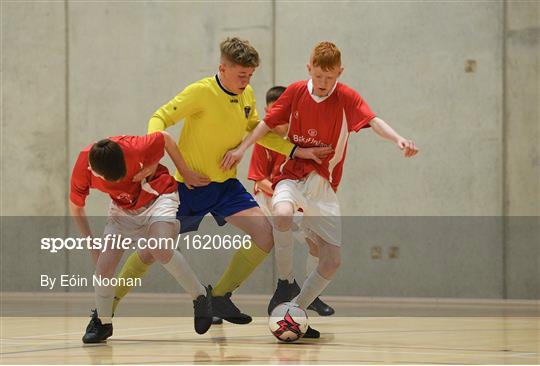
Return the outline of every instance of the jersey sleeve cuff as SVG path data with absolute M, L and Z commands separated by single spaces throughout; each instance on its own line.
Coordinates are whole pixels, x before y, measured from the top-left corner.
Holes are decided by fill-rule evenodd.
M 79 207 L 84 207 L 85 205 L 85 198 L 82 197 L 73 192 L 71 192 L 70 195 L 70 201 L 74 204 Z
M 354 126 L 353 129 L 354 132 L 357 132 L 365 128 L 369 128 L 371 127 L 369 123 L 372 119 L 376 117 L 376 115 L 374 114 L 365 118 Z

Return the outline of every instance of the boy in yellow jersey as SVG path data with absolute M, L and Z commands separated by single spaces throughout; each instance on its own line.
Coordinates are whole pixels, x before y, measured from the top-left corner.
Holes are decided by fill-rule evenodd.
M 249 42 L 236 38 L 228 38 L 220 44 L 221 56 L 218 74 L 198 81 L 190 85 L 154 113 L 149 122 L 148 132 L 161 131 L 184 119 L 185 121 L 178 143 L 179 150 L 188 168 L 175 173 L 181 202 L 177 216 L 181 222 L 181 233 L 197 230 L 202 218 L 210 212 L 221 226 L 229 222 L 251 236 L 252 242 L 250 248 L 237 250 L 228 267 L 212 291 L 214 315 L 233 323 L 244 324 L 251 322 L 251 317 L 241 312 L 230 299 L 232 293 L 266 257 L 274 245 L 271 225 L 253 198 L 236 178 L 236 166 L 231 166 L 223 160 L 226 153 L 240 144 L 247 133 L 255 128 L 259 121 L 253 90 L 249 84 L 250 79 L 259 63 L 259 54 Z M 300 148 L 276 134 L 270 133 L 259 140 L 259 144 L 292 158 L 312 159 L 319 162 L 332 151 L 329 147 Z M 135 252 L 126 262 L 119 276 L 142 277 L 152 258 L 143 258 Z M 129 289 L 119 287 L 116 296 L 118 301 Z

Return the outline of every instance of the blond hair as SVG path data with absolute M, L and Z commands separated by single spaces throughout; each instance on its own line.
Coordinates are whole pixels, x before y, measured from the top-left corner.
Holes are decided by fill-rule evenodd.
M 240 39 L 236 37 L 232 37 L 224 40 L 220 45 L 221 56 L 222 62 L 225 61 L 245 67 L 255 67 L 259 66 L 259 55 L 255 48 L 248 42 L 250 41 Z

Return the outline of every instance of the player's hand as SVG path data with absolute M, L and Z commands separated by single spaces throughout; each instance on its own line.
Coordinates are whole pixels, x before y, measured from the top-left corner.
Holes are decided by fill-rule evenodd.
M 306 148 L 298 147 L 294 154 L 294 158 L 299 158 L 303 159 L 314 160 L 317 164 L 321 164 L 323 159 L 329 156 L 334 150 L 330 147 L 316 147 Z
M 408 158 L 413 156 L 417 154 L 419 150 L 418 149 L 415 144 L 414 141 L 405 139 L 400 139 L 397 144 L 400 149 L 404 152 L 404 156 Z
M 196 172 L 192 170 L 191 170 L 186 171 L 181 173 L 184 179 L 184 182 L 189 189 L 191 189 L 194 187 L 200 187 L 207 186 L 211 181 L 208 177 L 202 174 Z
M 140 171 L 138 173 L 133 176 L 132 181 L 135 182 L 139 182 L 148 177 L 150 177 L 154 175 L 157 169 L 159 163 L 155 163 L 147 166 L 142 166 Z
M 274 192 L 273 188 L 272 187 L 272 183 L 269 179 L 265 178 L 263 179 L 255 182 L 255 187 L 254 187 L 256 192 L 262 192 L 268 196 L 272 197 Z
M 238 148 L 235 149 L 231 150 L 230 150 L 226 153 L 220 165 L 221 169 L 224 171 L 231 169 L 238 164 L 241 160 L 245 152 Z

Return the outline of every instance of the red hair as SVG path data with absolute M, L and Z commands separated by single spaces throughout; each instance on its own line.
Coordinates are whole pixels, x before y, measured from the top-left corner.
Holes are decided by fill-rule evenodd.
M 320 67 L 324 71 L 328 71 L 336 67 L 341 67 L 341 52 L 334 43 L 328 42 L 319 42 L 314 48 L 311 54 L 310 61 L 311 65 Z

